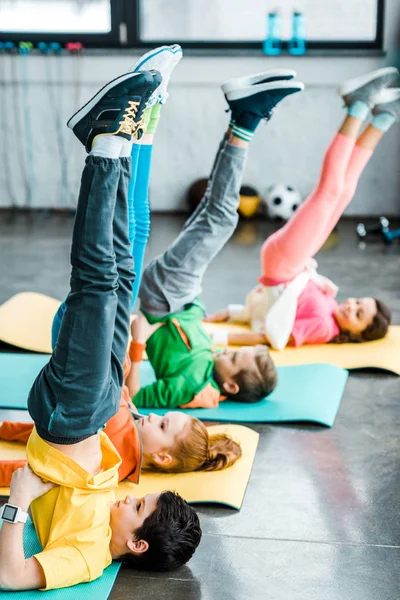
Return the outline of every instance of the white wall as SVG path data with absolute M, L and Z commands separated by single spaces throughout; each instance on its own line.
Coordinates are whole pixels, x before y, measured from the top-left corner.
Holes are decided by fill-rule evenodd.
M 220 83 L 232 77 L 279 66 L 296 68 L 299 78 L 305 82 L 307 91 L 288 99 L 279 107 L 270 123 L 260 127 L 253 141 L 244 181 L 264 192 L 271 183 L 282 182 L 295 186 L 305 195 L 311 190 L 317 178 L 323 153 L 343 114 L 342 103 L 336 92 L 337 86 L 345 79 L 400 60 L 396 44 L 400 17 L 400 5 L 397 0 L 387 0 L 386 21 L 386 57 L 286 57 L 269 58 L 261 56 L 208 57 L 186 56 L 177 68 L 170 85 L 170 98 L 163 111 L 155 146 L 150 195 L 153 210 L 179 210 L 185 207 L 185 194 L 189 185 L 197 178 L 207 176 L 220 137 L 228 120 L 225 101 L 219 88 Z M 84 151 L 65 124 L 70 115 L 107 80 L 129 69 L 137 53 L 124 53 L 120 55 L 52 58 L 36 56 L 0 58 L 0 207 L 11 206 L 13 197 L 23 207 L 29 197 L 33 207 L 75 206 Z M 400 137 L 396 125 L 385 137 L 362 177 L 356 196 L 346 214 L 400 214 Z M 61 140 L 68 162 L 63 176 L 69 186 L 62 185 L 60 154 L 57 135 Z M 63 125 L 59 131 L 56 126 L 57 119 Z

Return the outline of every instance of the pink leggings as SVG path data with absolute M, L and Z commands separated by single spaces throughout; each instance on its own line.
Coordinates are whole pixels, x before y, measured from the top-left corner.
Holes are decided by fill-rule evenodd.
M 317 253 L 325 242 L 353 197 L 356 189 L 359 178 L 373 152 L 357 145 L 354 139 L 342 135 L 336 134 L 325 155 L 319 181 L 315 189 L 300 206 L 289 221 L 278 231 L 273 234 L 264 242 L 261 252 L 261 273 L 260 282 L 265 285 L 272 285 L 291 280 L 304 269 L 309 259 Z

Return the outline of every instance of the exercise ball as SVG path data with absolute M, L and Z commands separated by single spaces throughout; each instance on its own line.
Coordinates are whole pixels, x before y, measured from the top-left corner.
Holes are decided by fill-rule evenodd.
M 187 194 L 187 203 L 191 213 L 195 210 L 201 201 L 205 193 L 207 187 L 208 179 L 202 178 L 195 181 L 189 188 Z
M 251 218 L 256 212 L 259 206 L 260 202 L 260 198 L 256 190 L 250 186 L 245 185 L 240 188 L 240 201 L 238 211 L 241 216 L 245 218 Z

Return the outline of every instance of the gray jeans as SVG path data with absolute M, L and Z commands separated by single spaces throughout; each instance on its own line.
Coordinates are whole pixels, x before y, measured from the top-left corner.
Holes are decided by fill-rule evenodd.
M 209 264 L 220 251 L 231 236 L 237 226 L 241 183 L 247 156 L 247 149 L 229 145 L 226 134 L 219 148 L 204 197 L 198 207 L 185 224 L 181 233 L 164 254 L 154 259 L 144 270 L 139 295 L 142 310 L 151 315 L 158 317 L 183 310 L 186 305 L 192 303 L 201 293 L 203 276 Z
M 69 292 L 57 342 L 49 361 L 38 375 L 29 393 L 28 408 L 40 437 L 50 442 L 65 444 L 77 443 L 96 433 L 118 411 L 123 380 L 123 367 L 129 334 L 129 317 L 134 277 L 133 262 L 128 234 L 128 188 L 131 172 L 131 158 L 109 159 L 89 155 L 83 173 L 73 233 L 71 253 L 72 268 Z

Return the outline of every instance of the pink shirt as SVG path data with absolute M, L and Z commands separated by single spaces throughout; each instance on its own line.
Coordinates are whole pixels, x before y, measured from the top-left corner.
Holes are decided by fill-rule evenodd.
M 319 344 L 326 343 L 332 340 L 340 331 L 333 314 L 338 305 L 335 299 L 330 295 L 325 294 L 314 282 L 310 280 L 299 297 L 295 321 L 292 331 L 293 345 L 298 346 L 305 344 Z

